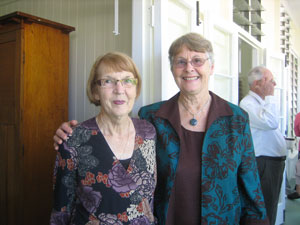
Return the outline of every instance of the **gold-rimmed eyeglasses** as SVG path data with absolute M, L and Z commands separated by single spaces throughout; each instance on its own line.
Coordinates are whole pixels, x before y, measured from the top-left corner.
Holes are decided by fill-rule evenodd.
M 189 62 L 192 66 L 196 67 L 200 67 L 203 66 L 207 59 L 208 61 L 209 57 L 208 58 L 204 58 L 196 57 L 194 58 L 191 59 L 193 60 L 187 61 L 186 59 L 182 58 L 175 59 L 173 62 L 173 65 L 177 68 L 186 68 L 186 67 Z
M 130 88 L 137 85 L 138 81 L 137 78 L 129 78 L 119 79 L 121 80 L 111 78 L 107 78 L 105 79 L 100 79 L 95 81 L 96 84 L 102 87 L 108 88 L 112 88 L 116 87 L 117 83 L 120 82 L 124 88 Z

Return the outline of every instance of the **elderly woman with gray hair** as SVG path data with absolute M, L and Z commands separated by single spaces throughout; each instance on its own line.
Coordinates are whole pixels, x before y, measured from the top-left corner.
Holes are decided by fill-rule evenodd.
M 157 142 L 156 146 L 158 179 L 155 195 L 154 210 L 159 224 L 178 225 L 219 224 L 268 224 L 259 178 L 257 170 L 248 118 L 247 114 L 237 106 L 226 101 L 208 90 L 209 79 L 214 70 L 213 50 L 210 42 L 197 33 L 189 33 L 180 37 L 173 42 L 169 50 L 169 57 L 172 73 L 180 92 L 169 100 L 156 103 L 141 108 L 139 112 L 140 118 L 145 119 L 155 126 L 157 134 Z M 56 133 L 54 139 L 56 143 L 67 137 L 64 131 L 69 132 L 70 128 L 68 123 L 63 123 Z

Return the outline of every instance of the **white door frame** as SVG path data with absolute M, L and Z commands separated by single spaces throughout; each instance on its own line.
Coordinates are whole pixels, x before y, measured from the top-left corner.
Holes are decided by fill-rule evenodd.
M 154 102 L 159 100 L 156 95 L 157 91 L 153 88 L 155 83 L 156 86 L 160 86 L 161 83 L 158 81 L 153 69 L 154 60 L 153 51 L 153 39 L 154 25 L 155 25 L 153 21 L 154 17 L 154 10 L 152 6 L 153 0 L 132 0 L 132 58 L 136 64 L 138 68 L 141 75 L 142 83 L 142 87 L 140 96 L 137 100 L 135 104 L 132 112 L 132 116 L 136 117 L 139 109 L 143 106 Z
M 266 55 L 265 53 L 266 61 L 266 67 L 270 69 L 272 71 L 276 69 L 272 67 L 272 58 L 281 63 L 280 68 L 281 66 L 281 71 L 277 71 L 277 67 L 276 70 L 277 76 L 282 76 L 280 77 L 282 84 L 281 88 L 276 88 L 282 93 L 280 101 L 281 102 L 280 109 L 280 118 L 281 122 L 280 126 L 282 135 L 285 135 L 286 121 L 287 116 L 286 107 L 282 107 L 287 105 L 286 97 L 287 87 L 287 80 L 285 64 L 285 58 L 284 54 L 280 53 L 281 54 L 270 52 L 266 50 Z M 283 178 L 278 204 L 276 221 L 275 225 L 279 225 L 284 223 L 285 200 L 286 180 L 286 170 L 284 170 Z M 277 62 L 275 66 L 278 66 Z

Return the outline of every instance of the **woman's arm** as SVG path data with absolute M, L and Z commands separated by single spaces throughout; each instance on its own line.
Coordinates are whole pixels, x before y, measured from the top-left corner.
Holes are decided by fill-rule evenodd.
M 59 150 L 58 150 L 55 163 L 54 176 L 54 201 L 53 208 L 51 214 L 50 221 L 50 225 L 57 225 L 70 224 L 71 216 L 74 206 L 75 196 L 76 186 L 77 188 L 76 179 L 76 167 L 74 157 L 74 155 L 70 153 L 75 151 L 69 151 L 65 141 L 63 144 L 59 146 Z
M 72 134 L 73 130 L 72 131 L 72 127 L 76 126 L 78 123 L 78 121 L 76 120 L 70 120 L 72 121 L 62 123 L 58 129 L 57 130 L 53 138 L 54 142 L 54 146 L 55 150 L 57 150 L 59 149 L 59 145 L 62 144 L 63 141 L 68 139 L 68 136 Z
M 261 188 L 260 180 L 257 168 L 256 161 L 251 133 L 249 124 L 247 121 L 243 135 L 243 148 L 244 148 L 241 152 L 241 163 L 238 170 L 239 189 L 240 197 L 242 205 L 242 211 L 241 220 L 240 224 L 269 224 L 267 216 L 265 207 L 264 200 Z

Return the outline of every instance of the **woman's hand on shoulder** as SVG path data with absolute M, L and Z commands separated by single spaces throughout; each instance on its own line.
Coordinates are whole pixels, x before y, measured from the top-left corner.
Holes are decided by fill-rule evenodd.
M 58 150 L 59 148 L 59 144 L 62 144 L 63 141 L 68 139 L 68 135 L 71 135 L 73 131 L 72 128 L 78 124 L 78 121 L 74 120 L 70 120 L 72 121 L 62 123 L 58 129 L 57 129 L 55 134 L 53 138 L 54 142 L 54 146 L 55 150 Z

